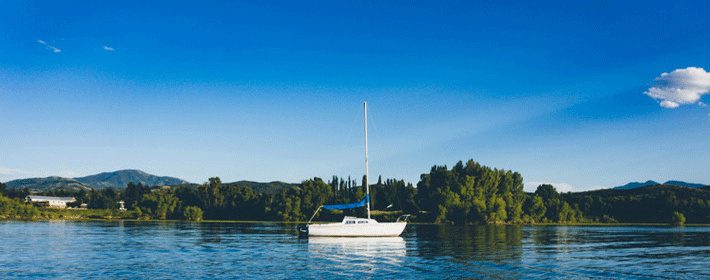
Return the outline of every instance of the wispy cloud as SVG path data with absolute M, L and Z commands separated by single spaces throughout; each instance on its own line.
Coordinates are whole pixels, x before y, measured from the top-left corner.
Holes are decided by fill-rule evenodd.
M 115 49 L 111 47 L 105 46 L 104 45 L 103 49 L 109 51 L 115 51 Z
M 656 100 L 660 101 L 660 106 L 667 108 L 676 108 L 681 105 L 698 103 L 701 107 L 706 104 L 699 102 L 701 96 L 710 92 L 710 73 L 706 72 L 703 68 L 691 67 L 684 69 L 677 69 L 669 73 L 663 73 L 655 79 L 656 85 L 648 89 L 644 94 L 649 96 Z
M 37 172 L 18 169 L 9 168 L 0 166 L 0 182 L 4 182 L 13 180 L 17 179 L 21 179 L 33 177 L 40 177 L 42 178 L 52 176 L 57 176 L 66 178 L 70 178 L 81 177 L 86 176 L 86 174 L 73 171 L 73 170 L 58 171 L 50 172 Z
M 18 169 L 13 169 L 0 166 L 0 175 L 11 175 L 26 174 L 30 174 L 31 172 Z
M 30 176 L 36 176 L 37 174 L 38 173 L 34 172 L 18 169 L 9 168 L 0 166 L 0 181 L 9 181 L 21 178 L 26 178 Z
M 58 48 L 53 46 L 48 45 L 45 41 L 41 40 L 38 39 L 37 42 L 41 44 L 47 46 L 44 48 L 51 50 L 55 53 L 60 53 L 61 51 L 62 50 Z

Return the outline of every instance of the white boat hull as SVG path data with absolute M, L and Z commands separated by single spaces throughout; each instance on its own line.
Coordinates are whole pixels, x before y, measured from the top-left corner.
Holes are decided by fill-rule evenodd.
M 366 219 L 346 217 L 341 223 L 315 224 L 310 224 L 306 226 L 307 234 L 310 238 L 312 236 L 335 237 L 395 237 L 401 234 L 406 226 L 407 222 L 379 223 L 373 219 Z

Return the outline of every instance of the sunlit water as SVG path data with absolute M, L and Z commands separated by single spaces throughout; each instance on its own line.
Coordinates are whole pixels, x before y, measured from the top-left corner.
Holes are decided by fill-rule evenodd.
M 679 227 L 515 226 L 453 226 L 409 225 L 401 238 L 321 238 L 299 239 L 293 225 L 266 223 L 208 223 L 93 221 L 50 221 L 34 222 L 2 221 L 0 225 L 0 279 L 15 278 L 51 278 L 55 279 L 100 278 L 138 279 L 215 278 L 296 278 L 319 279 L 368 278 L 374 279 L 509 278 L 628 278 L 639 279 L 678 278 L 710 278 L 710 227 Z

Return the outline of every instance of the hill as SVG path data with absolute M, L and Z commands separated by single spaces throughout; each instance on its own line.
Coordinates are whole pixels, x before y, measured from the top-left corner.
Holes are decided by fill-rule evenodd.
M 683 196 L 692 197 L 696 197 L 706 199 L 710 199 L 710 191 L 702 188 L 697 188 L 665 184 L 656 184 L 647 186 L 629 189 L 605 189 L 563 194 L 567 197 L 578 197 L 589 196 L 605 198 L 628 196 L 639 198 L 648 197 L 653 197 L 663 192 L 672 191 Z
M 614 187 L 611 189 L 633 189 L 647 186 L 654 185 L 658 185 L 660 184 L 656 182 L 650 180 L 643 183 L 637 182 L 631 182 L 625 185 L 621 186 Z
M 152 175 L 138 170 L 122 170 L 113 172 L 107 172 L 89 176 L 76 178 L 65 178 L 56 176 L 44 178 L 33 178 L 14 180 L 6 183 L 8 189 L 22 189 L 26 188 L 33 192 L 39 192 L 61 190 L 73 191 L 98 189 L 102 189 L 108 187 L 125 188 L 129 182 L 140 183 L 151 186 L 158 186 L 188 184 L 188 182 L 177 178 Z
M 93 188 L 87 184 L 86 184 L 70 178 L 65 178 L 53 176 L 54 177 L 22 179 L 11 181 L 6 183 L 7 189 L 22 189 L 26 188 L 33 192 L 65 190 L 68 191 L 77 191 L 82 190 L 89 191 Z
M 674 185 L 668 185 L 662 184 L 629 189 L 607 189 L 583 192 L 561 194 L 560 197 L 574 208 L 579 208 L 587 218 L 603 221 L 609 218 L 622 222 L 633 223 L 664 223 L 669 221 L 673 212 L 683 213 L 687 218 L 688 223 L 710 223 L 710 192 L 705 188 L 696 188 Z
M 119 170 L 121 171 L 107 172 L 89 176 L 77 178 L 73 178 L 77 181 L 84 183 L 96 189 L 100 189 L 108 187 L 112 187 L 125 188 L 130 181 L 136 184 L 141 183 L 144 185 L 155 186 L 163 186 L 187 184 L 188 182 L 178 178 L 163 176 L 157 176 L 149 174 L 139 170 Z
M 129 170 L 112 171 L 83 177 L 73 178 L 65 178 L 56 176 L 44 178 L 30 178 L 11 181 L 6 183 L 8 189 L 22 189 L 27 188 L 32 192 L 38 192 L 62 190 L 71 191 L 102 189 L 108 187 L 121 188 L 125 188 L 129 182 L 139 183 L 153 187 L 158 186 L 172 186 L 187 185 L 196 188 L 200 184 L 193 184 L 181 179 L 172 177 L 152 175 L 139 170 Z M 276 194 L 282 190 L 300 186 L 300 184 L 295 184 L 276 181 L 265 183 L 250 181 L 236 181 L 238 182 L 226 183 L 223 185 L 247 186 L 251 187 L 254 192 L 272 195 Z
M 672 185 L 688 187 L 693 188 L 702 188 L 706 186 L 707 185 L 700 184 L 690 183 L 679 181 L 668 181 L 663 185 Z
M 643 183 L 637 182 L 632 182 L 622 186 L 613 187 L 612 189 L 632 189 L 656 185 L 661 185 L 661 184 L 657 182 L 650 180 Z M 707 186 L 702 184 L 689 183 L 681 181 L 676 181 L 672 180 L 664 183 L 662 185 L 669 185 L 686 187 L 693 188 L 701 188 Z

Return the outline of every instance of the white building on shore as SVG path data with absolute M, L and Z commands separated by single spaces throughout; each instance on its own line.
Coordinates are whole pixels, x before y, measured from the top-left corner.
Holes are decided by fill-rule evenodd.
M 73 197 L 60 197 L 40 196 L 30 195 L 25 198 L 27 203 L 37 204 L 49 207 L 58 208 L 66 208 L 68 203 L 76 202 L 76 199 Z

